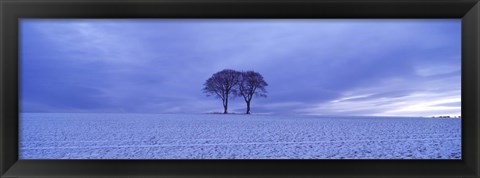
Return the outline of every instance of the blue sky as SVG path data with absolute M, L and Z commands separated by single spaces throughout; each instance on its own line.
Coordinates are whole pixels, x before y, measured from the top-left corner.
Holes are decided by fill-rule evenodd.
M 191 113 L 222 112 L 222 100 L 206 96 L 201 90 L 206 79 L 222 69 L 253 70 L 262 74 L 269 85 L 267 98 L 254 98 L 252 102 L 252 113 L 290 114 L 405 116 L 460 115 L 461 33 L 461 19 L 437 20 L 416 19 L 408 20 L 326 20 L 214 20 L 172 20 L 43 20 L 23 19 L 21 23 L 21 112 L 63 112 L 154 113 Z M 241 97 L 230 101 L 229 112 L 244 112 L 245 104 Z

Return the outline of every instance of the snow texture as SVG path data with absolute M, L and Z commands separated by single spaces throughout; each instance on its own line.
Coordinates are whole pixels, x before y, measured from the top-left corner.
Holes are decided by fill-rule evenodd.
M 331 117 L 309 116 L 239 115 L 204 114 L 189 115 L 185 114 L 110 114 L 22 113 L 20 123 L 20 159 L 461 159 L 461 119 L 382 117 Z

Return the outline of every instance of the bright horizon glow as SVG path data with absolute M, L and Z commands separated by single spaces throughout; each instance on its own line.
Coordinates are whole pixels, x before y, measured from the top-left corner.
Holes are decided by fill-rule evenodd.
M 384 116 L 461 116 L 461 19 L 361 20 L 313 20 L 195 20 L 191 19 L 177 20 L 107 20 L 79 19 L 57 20 L 22 19 L 20 23 L 21 34 L 20 43 L 20 103 L 21 112 L 74 113 L 196 113 L 222 112 L 221 99 L 206 96 L 201 90 L 205 81 L 214 73 L 224 69 L 253 70 L 262 74 L 269 85 L 267 98 L 253 98 L 251 110 L 253 114 L 286 114 Z M 245 104 L 242 98 L 235 98 L 229 102 L 229 112 L 241 113 L 245 112 Z

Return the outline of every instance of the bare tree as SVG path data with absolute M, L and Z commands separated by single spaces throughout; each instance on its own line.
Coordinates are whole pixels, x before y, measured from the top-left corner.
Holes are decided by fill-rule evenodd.
M 251 71 L 247 71 L 241 73 L 240 83 L 238 85 L 238 89 L 235 94 L 243 97 L 247 105 L 246 114 L 250 114 L 250 104 L 252 99 L 254 95 L 260 97 L 267 97 L 266 93 L 267 93 L 266 89 L 264 88 L 269 85 L 264 81 L 263 76 L 257 72 Z
M 241 75 L 241 73 L 237 71 L 229 69 L 225 69 L 221 71 L 214 74 L 204 83 L 204 87 L 203 90 L 205 94 L 206 92 L 208 97 L 212 95 L 216 96 L 221 99 L 222 99 L 224 110 L 224 114 L 228 114 L 228 101 L 231 93 L 235 93 L 235 87 L 239 84 Z

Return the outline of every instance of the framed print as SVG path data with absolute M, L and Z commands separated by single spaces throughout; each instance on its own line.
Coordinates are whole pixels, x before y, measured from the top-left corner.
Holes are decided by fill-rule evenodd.
M 478 7 L 477 1 L 318 1 L 111 1 L 55 1 L 2 1 L 1 118 L 1 175 L 7 177 L 42 176 L 158 176 L 221 176 L 277 176 L 281 177 L 328 176 L 413 176 L 478 177 Z

